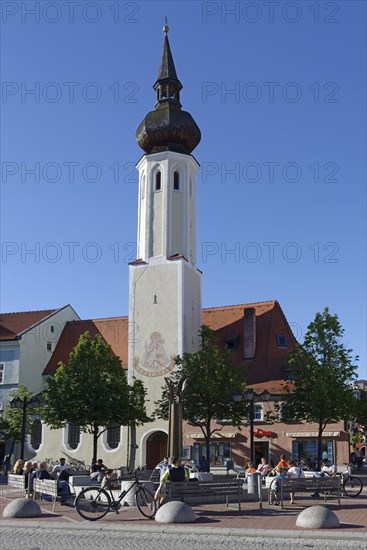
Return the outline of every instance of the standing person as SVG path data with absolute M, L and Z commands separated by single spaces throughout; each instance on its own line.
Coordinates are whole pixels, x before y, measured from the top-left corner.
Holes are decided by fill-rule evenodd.
M 31 493 L 33 490 L 33 481 L 32 477 L 33 471 L 33 465 L 32 461 L 26 461 L 24 465 L 23 475 L 25 478 L 25 489 L 28 489 L 27 494 Z
M 160 473 L 160 480 L 161 480 L 166 471 L 170 466 L 168 461 L 168 457 L 166 455 L 162 460 L 156 467 L 156 469 L 159 469 Z
M 171 457 L 170 462 L 172 467 L 167 468 L 161 480 L 158 488 L 156 492 L 154 497 L 156 501 L 159 501 L 159 505 L 162 505 L 164 501 L 165 485 L 166 481 L 175 482 L 179 482 L 188 481 L 189 477 L 187 470 L 184 466 L 179 465 L 177 457 Z
M 107 468 L 103 463 L 102 459 L 98 459 L 96 463 L 92 465 L 90 477 L 92 481 L 95 480 L 99 482 L 101 482 L 104 476 L 105 476 L 105 472 Z
M 288 467 L 287 476 L 289 478 L 305 478 L 305 475 L 303 469 L 298 466 L 294 460 L 290 460 L 288 463 Z M 295 493 L 290 493 L 290 503 L 293 504 L 295 499 Z
M 354 454 L 354 458 L 355 464 L 358 469 L 361 469 L 363 466 L 363 457 L 362 453 L 360 449 L 355 447 Z
M 7 476 L 8 473 L 11 468 L 11 465 L 10 456 L 5 456 L 5 457 L 2 464 L 2 472 L 4 476 Z
M 276 475 L 272 481 L 270 486 L 269 497 L 269 504 L 279 505 L 280 498 L 281 480 L 286 478 L 286 474 L 283 468 L 278 466 L 275 469 Z

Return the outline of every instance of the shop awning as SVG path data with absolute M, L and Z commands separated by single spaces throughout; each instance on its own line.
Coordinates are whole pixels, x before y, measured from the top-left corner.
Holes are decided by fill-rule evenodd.
M 308 431 L 304 431 L 306 432 L 287 432 L 285 433 L 286 437 L 300 438 L 304 437 L 309 438 L 317 438 L 318 436 L 318 432 L 314 431 L 315 432 Z M 322 436 L 323 438 L 330 437 L 339 437 L 340 435 L 340 431 L 337 431 L 333 432 L 323 432 Z
M 211 439 L 225 439 L 232 438 L 236 437 L 236 432 L 228 432 L 224 433 L 216 432 L 211 436 Z M 199 433 L 192 433 L 187 435 L 189 436 L 187 437 L 194 439 L 204 439 L 204 438 L 203 434 Z

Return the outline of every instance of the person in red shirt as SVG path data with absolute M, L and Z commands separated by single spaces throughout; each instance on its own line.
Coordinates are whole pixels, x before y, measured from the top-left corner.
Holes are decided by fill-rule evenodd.
M 288 468 L 288 466 L 285 455 L 283 454 L 281 454 L 280 457 L 280 459 L 277 465 L 277 467 L 284 468 Z

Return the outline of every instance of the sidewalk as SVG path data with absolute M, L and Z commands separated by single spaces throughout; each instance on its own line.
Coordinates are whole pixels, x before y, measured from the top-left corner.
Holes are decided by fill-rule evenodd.
M 8 492 L 6 486 L 1 486 L 0 501 L 1 525 L 6 526 L 50 528 L 64 527 L 68 524 L 78 529 L 99 530 L 148 531 L 179 533 L 196 532 L 212 534 L 223 534 L 235 536 L 257 536 L 304 538 L 332 538 L 340 540 L 366 540 L 367 527 L 366 486 L 360 496 L 356 498 L 342 498 L 340 508 L 334 498 L 325 503 L 339 518 L 341 525 L 340 529 L 330 530 L 304 530 L 296 527 L 296 520 L 299 513 L 306 507 L 316 505 L 324 505 L 324 501 L 301 495 L 296 499 L 296 503 L 292 505 L 286 500 L 284 510 L 264 502 L 262 511 L 258 508 L 258 503 L 248 501 L 243 503 L 241 512 L 236 509 L 226 508 L 225 504 L 205 504 L 193 506 L 197 518 L 194 524 L 159 524 L 151 520 L 145 519 L 136 508 L 123 507 L 118 515 L 112 512 L 97 522 L 90 522 L 80 517 L 73 507 L 56 505 L 55 513 L 52 513 L 52 507 L 51 503 L 41 501 L 42 517 L 36 518 L 2 519 L 3 508 L 12 500 L 21 496 L 13 491 Z

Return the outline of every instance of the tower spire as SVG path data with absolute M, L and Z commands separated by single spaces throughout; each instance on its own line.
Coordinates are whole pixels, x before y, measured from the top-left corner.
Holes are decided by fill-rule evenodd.
M 163 47 L 157 79 L 153 87 L 156 93 L 155 111 L 148 113 L 138 128 L 136 134 L 136 139 L 140 147 L 148 154 L 168 150 L 186 154 L 190 154 L 200 141 L 201 137 L 200 130 L 189 113 L 181 110 L 180 95 L 182 85 L 177 76 L 172 54 L 168 38 L 169 29 L 166 17 L 166 23 L 163 28 L 164 36 Z

